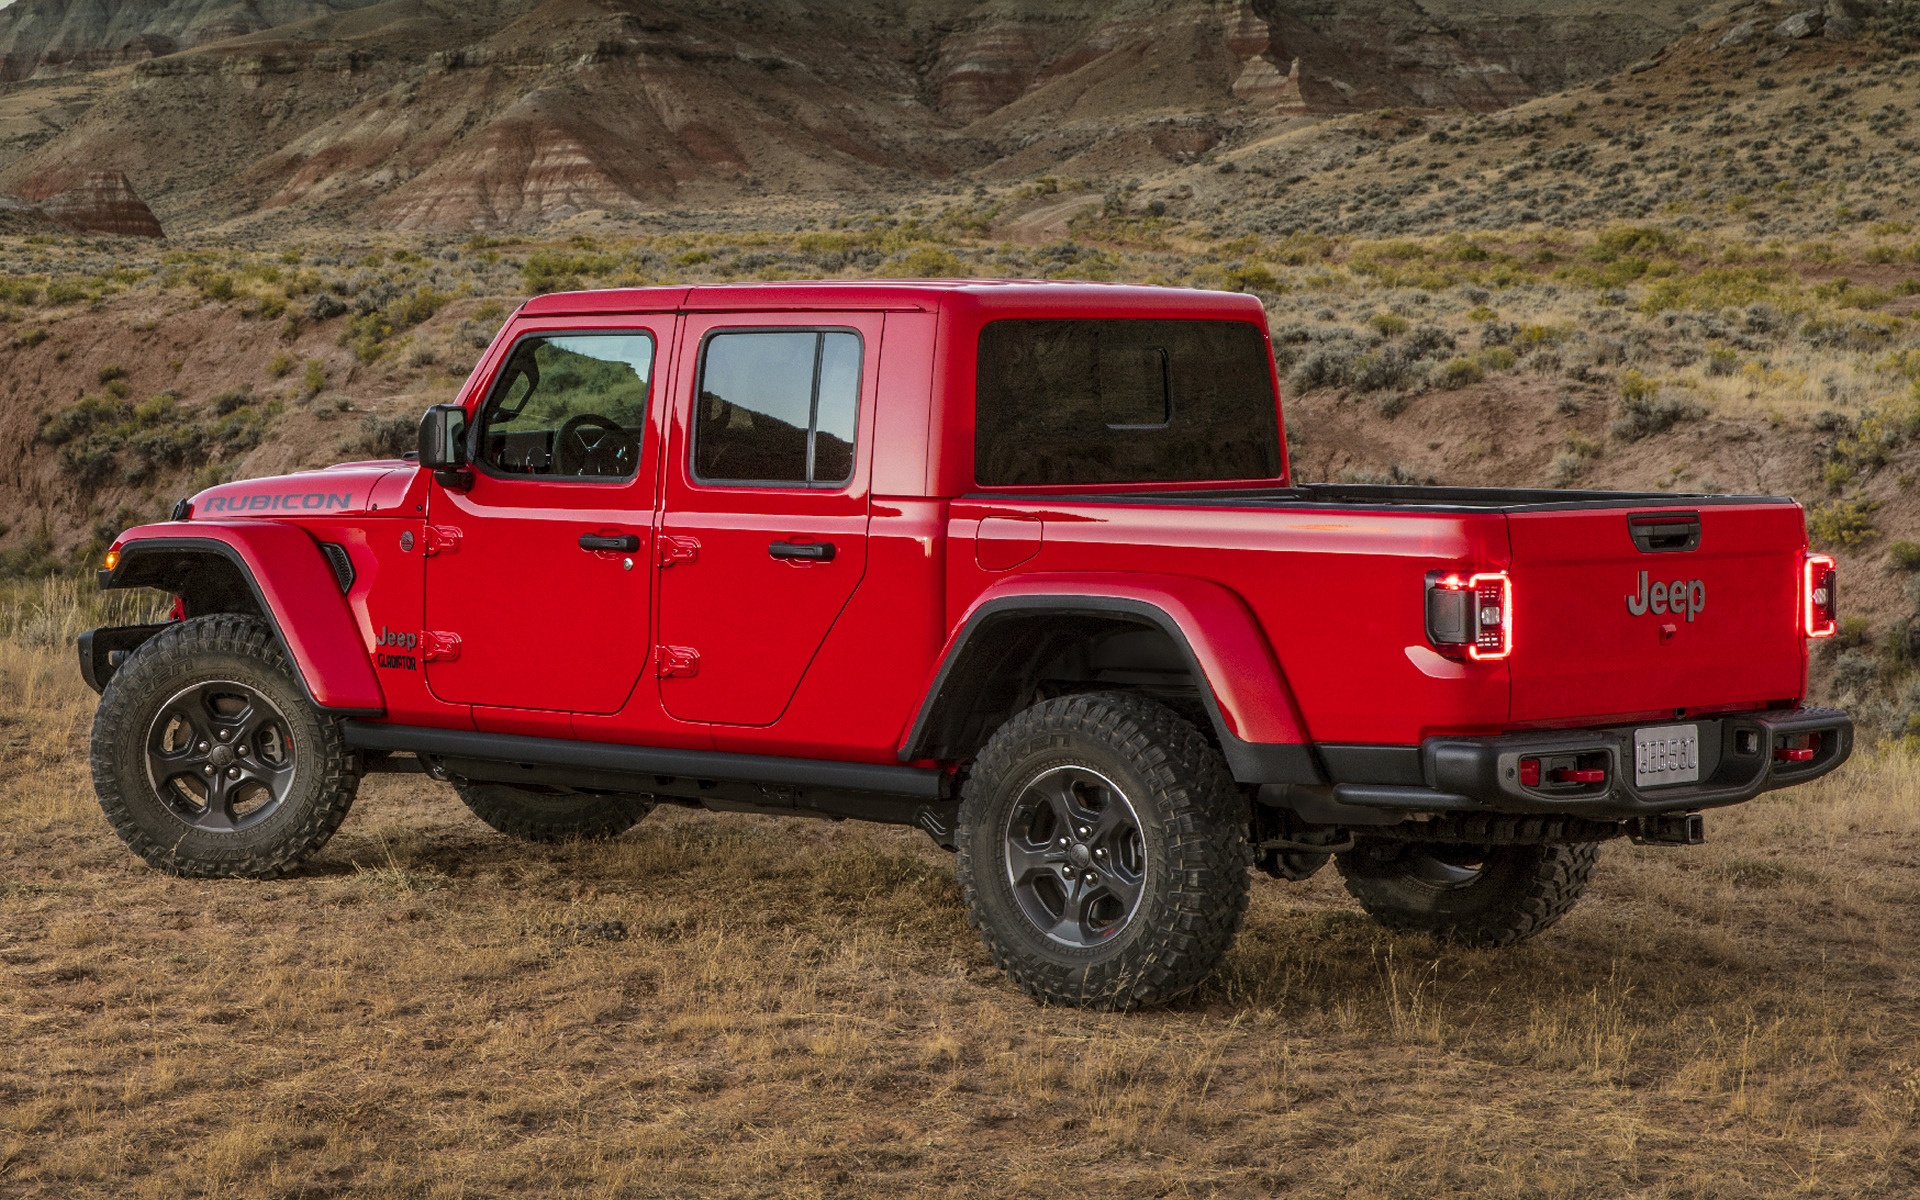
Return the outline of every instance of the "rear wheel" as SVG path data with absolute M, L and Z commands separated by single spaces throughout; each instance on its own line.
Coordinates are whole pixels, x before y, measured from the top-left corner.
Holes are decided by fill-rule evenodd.
M 294 868 L 326 843 L 353 804 L 358 782 L 338 721 L 313 708 L 270 628 L 256 618 L 221 613 L 170 625 L 138 648 L 110 679 L 96 711 L 89 758 L 101 809 L 124 842 L 151 865 L 171 873 L 202 877 L 273 877 Z
M 1247 805 L 1216 752 L 1190 723 L 1155 702 L 1119 694 L 1093 694 L 1049 700 L 1015 716 L 993 736 L 976 761 L 963 793 L 957 835 L 957 869 L 969 915 L 992 958 L 1024 990 L 1039 1000 L 1102 1009 L 1121 1009 L 1164 1002 L 1198 985 L 1215 969 L 1239 929 L 1248 901 Z
M 1348 890 L 1377 922 L 1395 931 L 1426 932 L 1448 941 L 1484 947 L 1514 944 L 1544 931 L 1571 910 L 1584 890 L 1597 859 L 1597 843 L 1486 846 L 1376 842 L 1339 855 L 1337 861 Z
M 575 839 L 601 839 L 615 837 L 649 814 L 656 805 L 650 797 L 618 794 L 599 794 L 545 790 L 505 784 L 456 782 L 455 787 L 461 799 L 479 818 L 499 832 L 523 841 L 552 843 Z

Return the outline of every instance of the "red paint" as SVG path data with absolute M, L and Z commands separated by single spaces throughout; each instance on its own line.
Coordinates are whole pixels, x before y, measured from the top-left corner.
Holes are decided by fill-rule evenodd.
M 1820 636 L 1800 509 L 1786 504 L 1701 505 L 1702 545 L 1690 553 L 1641 553 L 1629 537 L 1626 514 L 1682 507 L 1639 498 L 1616 507 L 1509 512 L 1468 506 L 1429 511 L 1266 498 L 1180 504 L 1181 494 L 1221 488 L 1282 489 L 1288 474 L 1190 484 L 1005 489 L 979 487 L 973 476 L 975 345 L 986 322 L 1009 317 L 1203 318 L 1266 325 L 1259 301 L 1240 295 L 1078 283 L 900 281 L 637 289 L 541 296 L 514 314 L 456 400 L 473 415 L 517 338 L 552 330 L 649 330 L 658 344 L 638 477 L 613 483 L 501 478 L 476 470 L 470 490 L 449 490 L 403 461 L 223 485 L 195 497 L 195 520 L 130 531 L 118 545 L 184 533 L 230 540 L 251 565 L 314 693 L 346 707 L 385 706 L 391 722 L 599 741 L 892 763 L 968 616 L 993 601 L 1099 597 L 1152 606 L 1184 637 L 1231 736 L 1254 743 L 1417 743 L 1422 738 L 1738 710 L 1797 700 L 1803 689 L 1806 635 Z M 695 357 L 703 335 L 718 328 L 851 328 L 864 345 L 853 479 L 841 488 L 703 484 L 688 467 Z M 1429 574 L 1451 575 L 1501 609 L 1498 642 L 1442 654 L 1426 638 L 1424 592 Z M 344 598 L 312 540 L 345 545 L 358 574 Z M 834 543 L 832 562 L 773 558 L 771 543 Z M 637 552 L 582 551 L 580 534 L 637 536 Z M 410 635 L 415 669 L 369 665 Z M 1658 583 L 1662 612 L 1631 613 L 1645 570 L 1649 608 Z M 1126 502 L 1149 491 L 1169 502 Z

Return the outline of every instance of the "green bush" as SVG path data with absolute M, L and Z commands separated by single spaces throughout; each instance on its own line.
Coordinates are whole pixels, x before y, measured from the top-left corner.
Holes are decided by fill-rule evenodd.
M 1369 318 L 1367 324 L 1384 337 L 1393 337 L 1406 332 L 1410 327 L 1410 322 L 1405 318 L 1393 313 L 1382 311 L 1374 314 Z
M 1854 549 L 1880 536 L 1872 521 L 1872 513 L 1880 507 L 1880 502 L 1872 500 L 1838 500 L 1814 505 L 1806 512 L 1810 540 L 1816 545 L 1828 549 Z
M 1920 571 L 1920 543 L 1903 539 L 1891 543 L 1888 548 L 1890 564 L 1896 569 L 1903 571 Z
M 1485 372 L 1481 364 L 1472 359 L 1464 357 L 1455 357 L 1436 372 L 1438 386 L 1445 388 L 1454 389 L 1480 382 L 1484 377 Z

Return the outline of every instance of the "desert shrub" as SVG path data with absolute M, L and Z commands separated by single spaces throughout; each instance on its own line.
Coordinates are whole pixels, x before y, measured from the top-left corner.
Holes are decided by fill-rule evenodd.
M 1872 520 L 1872 513 L 1881 506 L 1878 500 L 1835 500 L 1814 505 L 1806 512 L 1810 540 L 1824 548 L 1852 549 L 1863 545 L 1880 535 Z
M 1285 286 L 1264 263 L 1249 263 L 1228 269 L 1225 279 L 1229 289 L 1240 292 L 1282 292 Z
M 1897 570 L 1912 572 L 1920 570 L 1920 543 L 1903 539 L 1892 542 L 1888 547 L 1890 564 Z
M 1520 329 L 1517 340 L 1521 348 L 1534 349 L 1558 345 L 1572 337 L 1576 328 L 1570 323 L 1553 323 L 1551 324 L 1527 324 Z
M 1449 389 L 1454 389 L 1480 382 L 1484 377 L 1484 368 L 1474 359 L 1463 357 L 1456 357 L 1434 371 L 1434 381 L 1437 386 Z
M 211 402 L 216 415 L 224 416 L 253 403 L 254 398 L 250 391 L 243 389 L 231 389 L 215 396 Z
M 1704 370 L 1706 375 L 1716 377 L 1730 376 L 1738 370 L 1739 360 L 1737 353 L 1729 347 L 1717 347 L 1708 352 L 1705 363 Z
M 418 422 L 408 414 L 383 415 L 370 413 L 363 418 L 358 446 L 361 451 L 375 457 L 396 458 L 418 446 Z
M 1370 327 L 1384 337 L 1394 337 L 1409 330 L 1410 323 L 1406 318 L 1391 312 L 1382 311 L 1372 315 L 1367 322 Z
M 1481 350 L 1476 359 L 1487 371 L 1505 371 L 1513 369 L 1518 361 L 1513 351 L 1505 346 L 1496 346 Z
M 948 249 L 928 244 L 915 247 L 890 265 L 885 274 L 906 278 L 933 278 L 965 276 L 969 273 L 962 262 Z
M 1563 451 L 1554 455 L 1549 467 L 1549 486 L 1556 488 L 1568 488 L 1583 477 L 1589 468 L 1589 460 L 1577 454 Z
M 1417 381 L 1424 361 L 1406 352 L 1402 347 L 1389 345 L 1379 350 L 1363 354 L 1353 361 L 1351 385 L 1361 391 L 1405 388 Z
M 305 393 L 310 396 L 318 393 L 326 385 L 327 375 L 324 362 L 316 358 L 308 358 L 304 364 L 302 384 Z
M 266 370 L 270 377 L 277 379 L 282 378 L 291 372 L 294 365 L 294 359 L 284 351 L 277 351 L 267 365 Z
M 321 321 L 329 320 L 344 315 L 349 311 L 347 305 L 337 296 L 330 292 L 323 291 L 313 294 L 306 307 L 306 315 L 310 320 Z
M 112 364 L 98 368 L 97 374 L 99 382 L 103 384 L 128 377 L 129 372 L 125 367 L 117 364 Z
M 1521 326 L 1514 322 L 1489 321 L 1481 327 L 1480 342 L 1483 347 L 1509 346 L 1515 343 L 1521 332 Z
M 1334 340 L 1317 344 L 1303 356 L 1290 373 L 1288 381 L 1292 391 L 1302 392 L 1324 387 L 1344 387 L 1352 384 L 1358 352 L 1352 341 Z
M 1614 437 L 1624 441 L 1633 441 L 1663 433 L 1679 423 L 1701 419 L 1708 413 L 1705 406 L 1689 397 L 1652 395 L 1627 392 L 1616 407 L 1614 419 L 1608 429 Z
M 75 303 L 88 298 L 87 290 L 77 283 L 65 280 L 55 280 L 47 285 L 45 294 L 47 303 L 51 305 L 63 305 Z
M 1405 346 L 1410 353 L 1423 357 L 1431 357 L 1443 351 L 1450 352 L 1456 348 L 1456 338 L 1442 328 L 1432 324 L 1421 324 L 1412 330 L 1406 339 Z

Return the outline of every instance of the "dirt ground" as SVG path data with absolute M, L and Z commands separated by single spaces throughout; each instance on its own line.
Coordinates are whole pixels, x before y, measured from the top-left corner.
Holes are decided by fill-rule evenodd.
M 1709 817 L 1710 843 L 1687 851 L 1608 845 L 1591 891 L 1569 919 L 1522 949 L 1475 953 L 1383 933 L 1359 914 L 1330 870 L 1303 886 L 1258 878 L 1248 927 L 1217 978 L 1172 1009 L 1117 1017 L 1035 1007 L 994 971 L 964 919 L 948 856 L 913 831 L 662 810 L 611 844 L 549 848 L 512 843 L 472 819 L 446 787 L 388 777 L 370 781 L 336 840 L 298 876 L 270 883 L 182 881 L 150 871 L 117 843 L 94 805 L 84 761 L 91 701 L 63 652 L 1 640 L 0 823 L 0 1196 L 75 1197 L 1082 1195 L 1606 1197 L 1895 1196 L 1920 1190 L 1920 996 L 1912 952 L 1920 925 L 1920 759 L 1859 759 L 1830 780 Z

